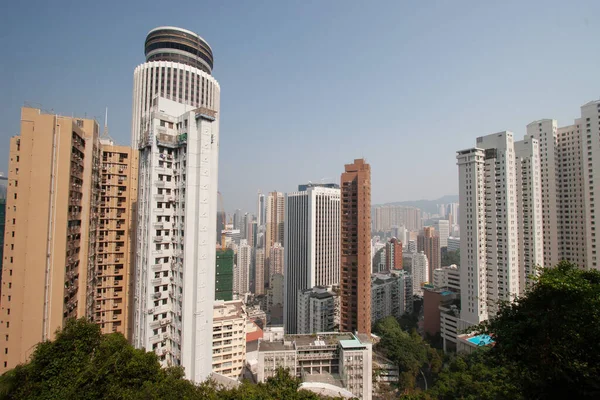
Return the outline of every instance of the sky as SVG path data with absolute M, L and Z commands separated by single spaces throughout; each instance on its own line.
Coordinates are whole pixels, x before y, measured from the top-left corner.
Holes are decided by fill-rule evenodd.
M 120 144 L 130 143 L 133 68 L 144 62 L 144 42 L 147 32 L 156 26 L 171 25 L 195 31 L 212 46 L 215 62 L 213 73 L 221 88 L 219 186 L 227 212 L 238 208 L 255 213 L 257 190 L 290 192 L 305 182 L 338 182 L 345 164 L 364 157 L 372 166 L 372 203 L 436 198 L 459 193 L 455 151 L 475 146 L 476 137 L 510 129 L 521 139 L 527 123 L 544 118 L 556 118 L 560 126 L 573 123 L 582 104 L 600 97 L 599 71 L 600 1 L 588 1 L 332 1 L 118 1 L 35 1 L 3 3 L 0 14 L 0 171 L 7 171 L 9 137 L 19 133 L 20 107 L 29 104 L 64 115 L 95 117 L 102 122 L 108 106 L 110 135 Z

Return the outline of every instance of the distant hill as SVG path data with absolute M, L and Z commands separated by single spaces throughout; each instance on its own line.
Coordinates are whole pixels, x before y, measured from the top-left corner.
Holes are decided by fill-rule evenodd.
M 407 201 L 386 203 L 382 204 L 376 204 L 371 206 L 374 208 L 378 206 L 389 205 L 396 205 L 411 206 L 419 208 L 423 211 L 434 214 L 438 212 L 437 204 L 442 204 L 455 203 L 459 201 L 459 195 L 446 195 L 442 197 L 434 200 L 423 200 Z

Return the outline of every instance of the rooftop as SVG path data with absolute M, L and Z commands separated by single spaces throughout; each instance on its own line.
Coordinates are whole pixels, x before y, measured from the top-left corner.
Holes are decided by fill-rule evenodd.
M 304 349 L 308 348 L 329 347 L 339 345 L 345 348 L 364 346 L 352 333 L 336 333 L 324 333 L 304 335 L 285 335 L 283 341 L 260 341 L 259 346 L 259 351 L 280 351 Z

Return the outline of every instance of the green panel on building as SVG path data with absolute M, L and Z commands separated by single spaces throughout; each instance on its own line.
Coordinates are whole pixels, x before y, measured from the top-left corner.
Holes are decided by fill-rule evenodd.
M 215 288 L 215 299 L 227 301 L 233 300 L 233 275 L 234 253 L 233 249 L 227 249 L 223 250 L 217 249 L 216 254 L 216 265 Z

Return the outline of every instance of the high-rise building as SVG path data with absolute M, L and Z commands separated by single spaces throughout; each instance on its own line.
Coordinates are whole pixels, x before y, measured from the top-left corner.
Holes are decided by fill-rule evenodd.
M 596 270 L 600 269 L 600 261 L 598 257 L 597 231 L 595 222 L 599 220 L 600 218 L 595 218 L 598 214 L 598 207 L 596 207 L 595 199 L 600 199 L 600 185 L 597 179 L 594 183 L 594 178 L 600 178 L 597 176 L 600 172 L 600 137 L 598 134 L 600 131 L 600 100 L 596 100 L 588 103 L 581 107 L 581 129 L 581 147 L 583 174 L 583 188 L 585 212 L 585 241 L 587 268 Z
M 216 225 L 216 242 L 221 245 L 223 231 L 226 229 L 226 213 L 223 211 L 219 211 L 217 212 Z
M 97 264 L 92 312 L 94 322 L 100 325 L 103 333 L 121 332 L 131 341 L 133 325 L 133 315 L 132 311 L 133 301 L 135 234 L 136 226 L 135 222 L 138 184 L 138 151 L 129 147 L 114 145 L 110 139 L 104 137 L 101 141 L 100 197 L 96 260 Z
M 403 225 L 409 230 L 419 231 L 422 227 L 422 219 L 421 210 L 415 207 L 398 205 L 383 205 L 375 207 L 374 212 L 373 230 L 376 232 L 388 232 L 395 226 Z
M 220 88 L 218 82 L 211 76 L 213 65 L 213 57 L 212 50 L 208 43 L 194 32 L 180 28 L 164 26 L 155 28 L 148 33 L 145 43 L 145 50 L 146 62 L 136 67 L 134 73 L 132 133 L 132 147 L 137 147 L 140 140 L 144 140 L 144 133 L 149 130 L 152 118 L 151 114 L 155 111 L 156 99 L 161 97 L 186 106 L 184 111 L 190 111 L 197 108 L 206 108 L 210 110 L 218 111 L 220 102 Z
M 245 238 L 245 234 L 244 215 L 242 210 L 240 209 L 236 209 L 233 216 L 233 229 L 240 230 L 242 234 L 242 238 Z
M 370 165 L 366 163 L 364 159 L 356 159 L 353 164 L 345 164 L 345 171 L 341 176 L 341 269 L 340 282 L 341 304 L 340 330 L 360 333 L 370 335 L 371 331 L 371 284 L 370 280 L 371 270 L 370 232 L 371 224 L 371 176 Z
M 255 256 L 255 286 L 254 291 L 255 295 L 263 295 L 266 293 L 265 276 L 265 250 L 262 248 L 258 248 L 254 250 Z
M 1 278 L 3 269 L 2 268 L 3 263 L 4 241 L 5 226 L 6 216 L 6 200 L 8 185 L 8 178 L 1 173 L 0 173 L 0 286 L 1 284 L 2 280 Z M 0 296 L 2 290 L 1 285 L 0 287 Z
M 447 248 L 448 246 L 448 238 L 450 234 L 450 227 L 449 220 L 444 220 L 442 219 L 434 222 L 434 227 L 439 236 L 440 246 L 442 248 Z
M 284 274 L 284 257 L 285 251 L 283 246 L 279 243 L 274 243 L 271 247 L 269 251 L 268 270 L 269 268 L 269 277 L 274 274 Z
M 259 191 L 258 195 L 257 208 L 257 222 L 258 226 L 265 226 L 266 224 L 266 208 L 265 195 L 263 194 Z
M 247 316 L 245 306 L 241 300 L 235 300 L 231 301 L 216 301 L 214 305 L 213 316 L 212 355 L 212 371 L 230 378 L 236 379 L 242 376 L 246 360 L 246 328 Z
M 90 317 L 87 299 L 94 294 L 93 277 L 96 266 L 95 256 L 98 188 L 94 185 L 93 176 L 97 179 L 100 166 L 99 153 L 98 124 L 95 120 L 74 118 L 42 113 L 39 109 L 23 107 L 21 111 L 21 134 L 11 138 L 9 152 L 8 190 L 6 204 L 6 219 L 1 298 L 0 330 L 4 343 L 0 358 L 0 374 L 27 361 L 39 342 L 53 339 L 56 330 L 61 328 L 68 317 Z
M 215 300 L 229 301 L 233 300 L 234 260 L 234 251 L 231 249 L 218 249 L 216 252 L 215 285 Z
M 266 217 L 265 248 L 269 249 L 276 243 L 284 243 L 284 231 L 285 209 L 285 198 L 283 193 L 279 192 L 270 192 L 266 198 Z
M 220 88 L 218 83 L 211 75 L 213 60 L 211 48 L 200 36 L 187 30 L 173 27 L 160 27 L 149 31 L 145 44 L 146 61 L 134 70 L 132 145 L 139 148 L 139 174 L 135 309 L 134 346 L 151 350 L 157 354 L 161 365 L 180 365 L 184 367 L 186 377 L 195 382 L 202 382 L 211 374 L 213 313 L 215 286 L 216 235 L 219 131 Z
M 412 276 L 405 271 L 393 271 L 391 272 L 373 274 L 371 278 L 371 319 L 373 323 L 388 316 L 392 316 L 399 318 L 406 313 L 412 312 L 413 304 L 412 305 L 413 291 Z
M 519 263 L 520 267 L 519 278 L 519 290 L 522 295 L 526 288 L 532 283 L 532 279 L 537 273 L 536 268 L 544 266 L 543 243 L 542 200 L 541 179 L 538 141 L 526 135 L 523 141 L 514 142 L 516 175 L 517 213 L 519 232 Z
M 233 286 L 234 288 L 234 293 L 241 297 L 246 293 L 250 292 L 250 273 L 252 261 L 252 247 L 248 245 L 246 240 L 242 238 L 237 254 L 237 263 L 235 267 L 234 282 Z
M 584 183 L 583 172 L 583 161 L 590 157 L 582 149 L 582 135 L 581 120 L 576 120 L 575 124 L 557 129 L 557 137 L 559 166 L 557 175 L 558 183 L 557 187 L 558 195 L 557 205 L 558 209 L 559 242 L 560 250 L 560 258 L 574 263 L 581 268 L 586 268 L 586 224 L 583 188 Z
M 438 232 L 432 227 L 425 227 L 422 232 L 418 235 L 417 242 L 417 251 L 422 252 L 427 256 L 429 268 L 428 275 L 429 277 L 433 276 L 433 270 L 437 268 L 441 267 L 441 261 L 440 238 Z
M 423 284 L 429 281 L 429 271 L 430 269 L 428 259 L 424 252 L 420 250 L 420 252 L 413 255 L 412 260 L 411 272 L 412 271 L 413 294 L 418 295 L 422 295 L 423 291 Z
M 328 287 L 319 286 L 297 291 L 297 322 L 296 326 L 297 334 L 311 334 L 323 332 L 331 332 L 335 330 L 336 296 Z
M 512 132 L 502 132 L 477 138 L 477 147 L 458 152 L 457 156 L 459 171 L 459 192 L 461 208 L 460 220 L 461 232 L 460 250 L 461 258 L 461 319 L 469 324 L 476 324 L 495 314 L 498 302 L 502 300 L 511 301 L 519 292 L 521 270 L 519 260 L 519 235 L 517 209 L 517 189 L 516 164 Z
M 543 258 L 544 266 L 555 266 L 560 260 L 558 237 L 557 191 L 557 166 L 559 163 L 557 156 L 557 121 L 552 119 L 542 119 L 544 120 L 535 121 L 527 125 L 527 136 L 531 138 L 537 139 L 539 152 L 542 198 L 543 232 L 544 230 Z
M 403 270 L 403 254 L 402 243 L 398 239 L 394 237 L 389 240 L 386 244 L 385 258 L 386 262 L 386 271 L 397 270 Z
M 307 187 L 308 190 L 288 193 L 286 199 L 284 267 L 283 275 L 285 280 L 284 291 L 285 304 L 284 311 L 284 325 L 286 333 L 296 333 L 297 311 L 296 296 L 299 291 L 312 288 L 316 286 L 331 286 L 339 284 L 340 274 L 340 188 Z

